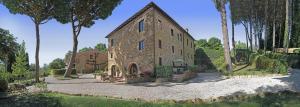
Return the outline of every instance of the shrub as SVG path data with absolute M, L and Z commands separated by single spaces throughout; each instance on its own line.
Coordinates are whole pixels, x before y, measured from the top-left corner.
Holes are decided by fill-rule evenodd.
M 197 75 L 197 73 L 192 71 L 186 71 L 185 73 L 184 71 L 183 77 L 181 81 L 181 82 L 189 80 L 196 77 Z
M 6 92 L 8 89 L 8 84 L 6 80 L 4 80 L 0 79 L 0 92 Z
M 50 74 L 55 75 L 64 75 L 64 74 L 66 71 L 66 69 L 52 69 L 52 73 Z M 72 74 L 76 74 L 76 69 L 72 69 L 71 75 Z
M 255 63 L 257 59 L 259 56 L 259 54 L 257 53 L 252 53 L 249 58 L 249 62 L 251 65 L 255 65 Z
M 156 78 L 168 78 L 172 77 L 173 71 L 173 67 L 171 66 L 158 66 L 156 67 L 155 68 L 155 72 Z
M 300 49 L 295 49 L 293 52 L 297 54 L 300 54 Z
M 287 73 L 287 65 L 281 62 L 280 60 L 268 58 L 268 57 L 261 55 L 262 56 L 258 56 L 256 62 L 255 61 L 256 69 L 263 69 L 268 71 L 266 72 L 274 73 L 283 74 Z
M 13 79 L 13 77 L 11 73 L 3 71 L 0 71 L 0 80 L 6 80 L 7 82 L 11 82 Z

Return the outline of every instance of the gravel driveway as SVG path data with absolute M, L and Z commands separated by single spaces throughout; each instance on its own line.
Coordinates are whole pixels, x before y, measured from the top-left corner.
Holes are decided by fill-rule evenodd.
M 92 79 L 92 75 L 87 75 L 81 76 L 85 78 L 83 78 L 68 80 L 58 80 L 52 77 L 47 77 L 46 81 L 48 84 L 48 90 L 56 92 L 66 93 L 71 94 L 80 94 L 89 95 L 106 96 L 117 97 L 122 98 L 133 99 L 137 98 L 149 101 L 160 99 L 165 100 L 185 100 L 198 98 L 203 99 L 207 99 L 239 93 L 244 93 L 251 94 L 259 92 L 276 92 L 282 90 L 289 90 L 300 91 L 300 70 L 293 70 L 289 75 L 285 76 L 276 76 L 254 77 L 235 77 L 228 79 L 224 79 L 220 74 L 216 73 L 199 73 L 197 78 L 183 83 L 163 83 L 159 84 L 155 83 L 125 84 L 117 83 L 100 83 L 96 80 Z

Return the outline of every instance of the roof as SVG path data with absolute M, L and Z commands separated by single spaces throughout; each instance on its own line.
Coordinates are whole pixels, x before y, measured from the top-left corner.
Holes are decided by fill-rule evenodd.
M 107 38 L 113 34 L 115 32 L 119 30 L 133 20 L 142 14 L 147 10 L 152 7 L 156 9 L 161 13 L 168 19 L 178 27 L 180 27 L 178 28 L 188 34 L 188 36 L 190 36 L 194 41 L 195 39 L 183 28 L 173 19 L 165 12 L 153 2 L 151 2 L 148 4 L 143 8 L 128 19 L 119 26 L 106 36 L 106 38 Z

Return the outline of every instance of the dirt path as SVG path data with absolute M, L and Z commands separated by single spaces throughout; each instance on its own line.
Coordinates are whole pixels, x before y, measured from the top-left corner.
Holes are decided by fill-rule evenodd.
M 58 80 L 52 77 L 47 77 L 46 81 L 48 84 L 48 90 L 58 92 L 73 94 L 79 94 L 92 95 L 105 96 L 118 97 L 130 99 L 140 98 L 141 99 L 150 101 L 159 99 L 166 100 L 185 100 L 199 98 L 203 99 L 207 99 L 239 93 L 244 93 L 251 94 L 259 92 L 276 92 L 282 90 L 293 90 L 300 91 L 300 70 L 293 70 L 289 75 L 285 76 L 278 76 L 256 77 L 236 77 L 228 79 L 225 79 L 220 75 L 216 73 L 199 73 L 197 78 L 184 83 L 164 83 L 160 84 L 152 83 L 128 84 L 106 83 L 100 83 L 96 80 L 91 78 L 86 78 L 67 80 Z

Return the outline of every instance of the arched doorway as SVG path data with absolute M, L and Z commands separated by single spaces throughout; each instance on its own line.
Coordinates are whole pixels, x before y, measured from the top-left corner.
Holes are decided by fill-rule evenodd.
M 129 73 L 130 77 L 134 78 L 138 77 L 138 66 L 137 65 L 133 63 L 133 65 L 132 63 L 129 67 Z
M 118 77 L 119 75 L 119 70 L 117 66 L 115 65 L 114 64 L 111 68 L 111 76 L 114 77 Z

